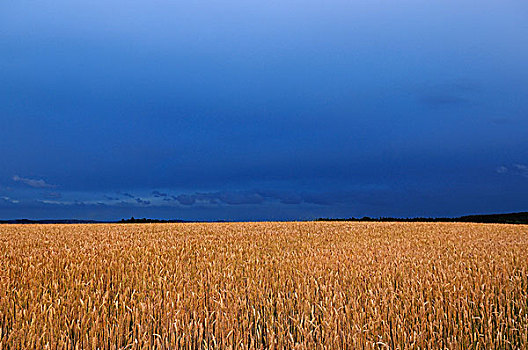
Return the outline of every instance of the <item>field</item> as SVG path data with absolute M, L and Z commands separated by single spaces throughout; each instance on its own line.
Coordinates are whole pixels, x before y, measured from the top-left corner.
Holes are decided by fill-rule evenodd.
M 216 348 L 229 349 L 294 348 L 405 349 L 409 348 L 456 349 L 528 349 L 528 226 L 491 224 L 425 223 L 304 222 L 300 223 L 117 224 L 85 225 L 0 225 L 0 349 L 63 349 Z

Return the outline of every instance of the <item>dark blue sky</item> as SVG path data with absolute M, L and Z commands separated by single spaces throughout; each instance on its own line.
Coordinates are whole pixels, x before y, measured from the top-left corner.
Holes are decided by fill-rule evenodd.
M 528 210 L 528 4 L 525 0 L 509 1 L 357 1 L 309 0 L 143 1 L 9 0 L 0 2 L 0 218 L 70 218 L 117 219 L 128 216 L 215 220 L 309 219 L 324 216 L 432 216 Z

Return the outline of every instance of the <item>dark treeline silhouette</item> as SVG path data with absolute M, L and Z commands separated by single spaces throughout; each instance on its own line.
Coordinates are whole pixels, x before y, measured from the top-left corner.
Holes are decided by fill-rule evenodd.
M 443 217 L 437 218 L 426 217 L 404 218 L 385 217 L 373 218 L 369 217 L 355 218 L 354 217 L 348 218 L 320 218 L 315 221 L 352 221 L 375 222 L 459 222 L 482 223 L 493 223 L 516 224 L 528 224 L 528 212 L 521 212 L 517 213 L 497 214 L 473 215 L 469 215 L 452 218 L 447 218 Z
M 174 219 L 163 220 L 157 219 L 139 218 L 137 219 L 133 217 L 132 217 L 129 219 L 122 219 L 118 222 L 121 223 L 178 223 L 189 222 L 184 220 Z
M 527 224 L 528 224 L 528 212 L 520 212 L 516 213 L 476 215 L 469 215 L 451 218 L 441 217 L 422 217 L 406 218 L 384 217 L 374 218 L 365 216 L 360 218 L 351 217 L 349 218 L 319 218 L 314 221 L 345 221 L 368 222 L 460 222 L 483 223 Z M 0 220 L 0 224 L 83 224 L 106 223 L 179 223 L 202 222 L 229 222 L 224 220 L 204 221 L 189 221 L 178 219 L 170 219 L 166 220 L 160 219 L 138 218 L 131 217 L 131 218 L 118 221 L 77 220 L 75 219 L 58 219 L 36 220 L 24 219 L 4 220 Z

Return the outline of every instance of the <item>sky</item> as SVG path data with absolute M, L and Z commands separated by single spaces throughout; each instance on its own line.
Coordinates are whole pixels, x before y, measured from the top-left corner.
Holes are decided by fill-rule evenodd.
M 67 218 L 107 220 L 136 217 L 194 220 L 306 220 L 320 217 L 437 216 L 528 211 L 528 3 L 524 0 L 361 1 L 355 0 L 194 0 L 105 0 L 7 0 L 0 2 L 0 219 L 50 219 Z

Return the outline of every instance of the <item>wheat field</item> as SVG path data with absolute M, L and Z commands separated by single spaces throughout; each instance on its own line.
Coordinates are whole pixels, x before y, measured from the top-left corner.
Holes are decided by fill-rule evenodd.
M 272 222 L 264 223 L 115 224 L 65 225 L 0 225 L 0 349 L 285 349 L 419 349 L 528 349 L 528 226 L 456 223 Z

